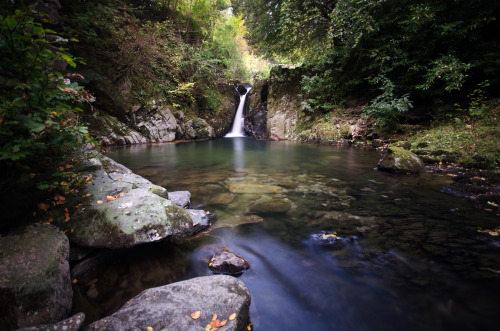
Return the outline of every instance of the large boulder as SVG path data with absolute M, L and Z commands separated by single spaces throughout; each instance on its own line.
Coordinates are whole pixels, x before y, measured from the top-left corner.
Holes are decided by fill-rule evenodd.
M 405 173 L 414 174 L 418 173 L 423 170 L 424 165 L 422 161 L 418 156 L 411 152 L 402 148 L 396 147 L 389 147 L 383 155 L 378 164 L 378 170 L 396 173 Z
M 40 223 L 26 227 L 4 237 L 0 237 L 0 295 L 2 316 L 0 320 L 0 330 L 8 330 L 20 327 L 26 327 L 57 322 L 66 317 L 70 313 L 72 304 L 72 291 L 68 259 L 69 253 L 69 244 L 67 236 L 55 226 Z
M 208 221 L 202 226 L 198 220 L 195 225 L 190 213 L 169 200 L 167 191 L 162 187 L 153 184 L 144 178 L 134 174 L 125 167 L 104 156 L 100 156 L 85 161 L 87 168 L 80 171 L 88 175 L 89 182 L 86 186 L 83 194 L 88 195 L 85 206 L 76 210 L 69 221 L 60 225 L 68 230 L 68 235 L 71 241 L 81 246 L 116 248 L 128 247 L 160 240 L 167 238 L 180 239 L 190 236 L 208 226 Z M 206 214 L 200 210 L 199 214 Z
M 251 299 L 249 291 L 243 283 L 234 277 L 223 275 L 217 275 L 196 278 L 146 290 L 126 303 L 120 310 L 105 318 L 90 324 L 85 331 L 96 330 L 120 331 L 129 330 L 145 330 L 147 326 L 155 330 L 171 330 L 196 331 L 203 330 L 213 320 L 213 315 L 217 313 L 217 317 L 221 322 L 228 320 L 222 330 L 245 330 L 249 320 L 249 308 Z M 236 314 L 236 318 L 231 320 L 229 318 L 232 314 Z M 199 312 L 199 317 L 192 313 Z

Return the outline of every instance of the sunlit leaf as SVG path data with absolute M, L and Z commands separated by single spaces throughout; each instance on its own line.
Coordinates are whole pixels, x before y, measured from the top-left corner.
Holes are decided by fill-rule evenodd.
M 236 313 L 234 313 L 230 315 L 229 318 L 230 321 L 234 320 L 236 317 Z

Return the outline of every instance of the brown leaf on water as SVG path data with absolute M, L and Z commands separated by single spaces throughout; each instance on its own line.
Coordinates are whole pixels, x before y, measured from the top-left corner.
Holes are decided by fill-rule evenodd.
M 201 315 L 201 311 L 198 310 L 192 313 L 191 314 L 191 318 L 195 320 L 199 318 Z

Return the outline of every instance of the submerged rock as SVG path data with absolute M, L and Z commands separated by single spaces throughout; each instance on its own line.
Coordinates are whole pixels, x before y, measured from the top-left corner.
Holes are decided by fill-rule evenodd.
M 290 209 L 292 205 L 289 199 L 283 198 L 269 198 L 265 197 L 253 202 L 250 206 L 250 211 L 256 213 L 286 213 Z
M 222 205 L 226 205 L 230 203 L 234 200 L 235 196 L 234 194 L 228 193 L 222 193 L 217 195 L 210 200 L 210 204 Z
M 346 244 L 347 239 L 338 236 L 334 233 L 329 233 L 324 231 L 316 234 L 312 234 L 309 239 L 314 243 L 318 245 L 325 246 L 334 249 L 342 249 Z
M 250 265 L 242 258 L 226 249 L 223 249 L 212 256 L 209 262 L 209 267 L 213 272 L 218 273 L 236 276 L 239 275 L 250 268 Z
M 398 173 L 408 173 L 413 174 L 420 173 L 423 169 L 424 165 L 422 161 L 418 156 L 411 152 L 402 148 L 396 147 L 389 147 L 378 163 L 378 169 L 384 171 Z
M 235 227 L 246 224 L 252 224 L 261 223 L 265 220 L 263 218 L 256 215 L 247 215 L 249 216 L 245 216 L 234 219 L 229 218 L 229 219 L 217 221 L 211 228 L 211 229 Z
M 15 233 L 0 238 L 0 289 L 1 310 L 4 316 L 0 319 L 0 329 L 4 330 L 20 327 L 25 327 L 56 322 L 66 317 L 70 313 L 72 304 L 72 291 L 68 259 L 69 253 L 69 243 L 66 235 L 54 226 L 46 224 L 36 224 L 24 228 Z M 5 326 L 4 323 L 13 323 Z
M 92 177 L 91 182 L 87 184 L 84 193 L 89 194 L 86 205 L 75 212 L 69 221 L 60 225 L 69 229 L 68 234 L 71 241 L 81 246 L 92 247 L 122 248 L 155 241 L 167 238 L 180 239 L 190 236 L 209 225 L 198 220 L 194 221 L 188 212 L 167 199 L 168 194 L 166 190 L 135 174 L 125 167 L 104 156 L 86 161 L 89 167 L 81 172 L 88 171 Z M 199 214 L 206 214 L 200 210 Z
M 275 185 L 258 184 L 240 183 L 231 182 L 228 186 L 229 191 L 233 193 L 248 194 L 262 194 L 281 193 L 285 190 L 282 187 Z
M 203 330 L 212 320 L 213 314 L 217 314 L 218 318 L 221 322 L 227 320 L 223 330 L 245 330 L 249 321 L 250 293 L 243 282 L 233 277 L 224 275 L 215 275 L 196 278 L 146 290 L 126 303 L 122 308 L 110 316 L 90 324 L 85 330 L 106 330 L 110 331 L 135 330 L 145 330 L 147 326 L 155 330 Z M 190 315 L 197 311 L 201 312 L 199 318 L 194 319 Z M 230 321 L 228 317 L 236 313 L 236 318 Z
M 64 320 L 60 322 L 53 324 L 47 324 L 19 329 L 16 331 L 48 331 L 46 330 L 55 331 L 78 331 L 83 327 L 85 319 L 85 313 L 79 313 L 69 318 Z

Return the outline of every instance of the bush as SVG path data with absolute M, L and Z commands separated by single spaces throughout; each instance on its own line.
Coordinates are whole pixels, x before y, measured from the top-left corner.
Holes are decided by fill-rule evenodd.
M 58 160 L 69 151 L 78 147 L 81 142 L 88 138 L 86 127 L 80 123 L 78 113 L 83 110 L 78 105 L 94 101 L 92 96 L 71 79 L 84 77 L 77 75 L 63 76 L 55 67 L 61 64 L 76 67 L 76 60 L 61 47 L 56 45 L 69 41 L 56 36 L 54 31 L 44 28 L 35 20 L 38 14 L 34 11 L 15 10 L 13 15 L 0 16 L 0 77 L 0 89 L 2 96 L 0 103 L 0 165 L 29 170 L 33 165 Z

